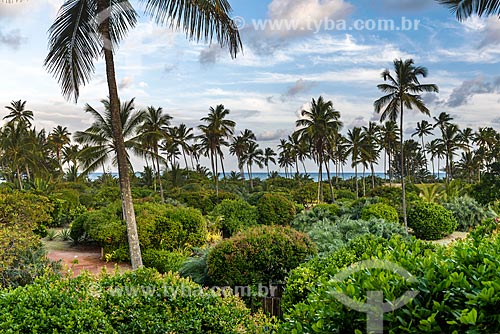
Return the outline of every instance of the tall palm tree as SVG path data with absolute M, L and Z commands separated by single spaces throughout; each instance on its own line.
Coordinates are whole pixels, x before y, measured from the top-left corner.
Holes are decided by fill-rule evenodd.
M 473 15 L 483 16 L 487 16 L 491 15 L 500 17 L 500 1 L 496 0 L 437 0 L 438 2 L 447 6 L 456 16 L 459 21 L 463 21 L 465 20 Z
M 368 126 L 363 126 L 364 139 L 362 147 L 362 159 L 364 163 L 370 166 L 372 183 L 372 188 L 375 188 L 375 174 L 374 165 L 380 157 L 380 153 L 381 149 L 380 144 L 381 140 L 380 136 L 381 132 L 380 128 L 377 124 L 373 122 L 369 122 Z
M 9 123 L 10 122 L 19 123 L 24 123 L 27 128 L 31 127 L 31 122 L 33 119 L 33 111 L 26 109 L 26 101 L 19 100 L 17 101 L 12 101 L 10 106 L 5 106 L 6 109 L 10 111 L 10 113 L 2 119 L 10 119 Z
M 266 149 L 265 147 L 264 153 L 263 162 L 266 167 L 268 178 L 270 174 L 269 169 L 269 163 L 271 162 L 274 164 L 276 164 L 276 160 L 275 158 L 276 154 L 272 148 L 267 147 Z
M 441 139 L 446 151 L 446 181 L 449 182 L 453 177 L 453 156 L 455 155 L 455 151 L 459 148 L 459 137 L 460 131 L 457 124 L 448 124 L 444 129 L 442 135 L 442 139 Z
M 118 160 L 117 154 L 116 143 L 114 139 L 112 124 L 112 118 L 109 100 L 100 100 L 104 107 L 104 112 L 100 112 L 88 104 L 85 107 L 85 111 L 93 116 L 94 122 L 89 128 L 84 131 L 78 131 L 74 133 L 74 138 L 77 143 L 84 145 L 80 153 L 80 159 L 85 170 L 81 173 L 86 174 L 95 170 L 100 167 L 104 168 L 105 164 L 110 160 L 116 165 Z M 122 137 L 125 139 L 124 144 L 126 148 L 130 149 L 134 148 L 137 144 L 136 130 L 142 121 L 143 112 L 139 111 L 135 111 L 134 99 L 121 103 L 120 110 L 120 123 L 122 131 Z M 126 155 L 127 166 L 130 166 L 129 155 Z
M 194 140 L 193 128 L 188 128 L 185 123 L 181 123 L 177 128 L 176 126 L 176 132 L 175 130 L 176 135 L 174 139 L 182 150 L 186 170 L 188 170 L 189 169 L 187 159 L 187 155 L 190 151 L 190 146 L 189 142 L 193 140 Z
M 252 141 L 250 141 L 248 145 L 248 147 L 244 157 L 244 160 L 247 166 L 250 182 L 250 186 L 252 190 L 253 188 L 253 181 L 252 168 L 253 164 L 255 164 L 261 168 L 263 167 L 264 154 L 262 150 L 256 142 Z
M 216 108 L 210 107 L 208 116 L 200 119 L 208 124 L 197 126 L 202 131 L 201 140 L 202 144 L 205 148 L 204 151 L 210 156 L 212 171 L 216 188 L 216 193 L 218 197 L 218 158 L 220 155 L 222 163 L 221 146 L 229 146 L 225 139 L 233 135 L 236 123 L 233 121 L 226 118 L 226 116 L 231 112 L 222 105 L 216 105 Z
M 438 117 L 433 117 L 434 122 L 435 120 L 434 128 L 438 127 L 441 131 L 442 132 L 443 132 L 447 125 L 448 126 L 454 118 L 449 115 L 449 114 L 445 112 L 441 112 Z
M 348 149 L 348 153 L 351 157 L 351 165 L 355 170 L 356 197 L 360 196 L 359 195 L 358 172 L 358 166 L 362 161 L 362 146 L 365 135 L 360 127 L 354 127 L 348 131 L 346 139 L 347 139 Z
M 162 107 L 155 108 L 154 106 L 151 106 L 142 112 L 142 123 L 138 126 L 137 133 L 140 139 L 147 147 L 151 148 L 152 152 L 149 152 L 153 160 L 153 165 L 156 172 L 156 176 L 160 191 L 161 201 L 164 202 L 164 192 L 161 179 L 160 159 L 159 150 L 159 143 L 165 136 L 172 117 L 164 112 Z M 145 153 L 148 154 L 147 148 Z
M 240 170 L 240 174 L 243 180 L 245 180 L 244 163 L 243 159 L 248 148 L 249 142 L 257 140 L 255 135 L 250 129 L 245 129 L 241 134 L 233 138 L 232 142 L 231 142 L 229 150 L 231 154 L 236 156 L 238 162 L 238 166 Z
M 62 159 L 61 155 L 63 148 L 71 142 L 70 138 L 71 134 L 66 127 L 62 127 L 61 125 L 57 125 L 49 135 L 48 140 L 55 150 L 56 156 L 59 166 L 61 173 L 63 172 Z
M 119 108 L 119 100 L 113 51 L 130 29 L 134 27 L 137 21 L 137 14 L 128 0 L 120 1 L 98 0 L 65 0 L 54 23 L 49 30 L 49 53 L 45 61 L 45 66 L 58 80 L 62 88 L 63 95 L 67 98 L 78 99 L 80 86 L 89 82 L 95 70 L 95 61 L 104 55 L 113 129 L 113 137 L 116 144 L 118 167 L 124 216 L 126 223 L 132 266 L 133 270 L 142 266 L 142 261 L 130 185 L 129 168 L 126 156 L 126 149 L 122 133 Z M 227 46 L 234 58 L 242 46 L 238 30 L 228 15 L 231 11 L 231 7 L 227 0 L 212 1 L 196 0 L 189 1 L 171 0 L 144 0 L 146 11 L 156 22 L 184 31 L 189 39 L 210 41 L 214 36 L 221 46 Z
M 296 130 L 300 140 L 305 139 L 311 143 L 311 150 L 313 159 L 318 163 L 318 189 L 317 200 L 321 203 L 322 195 L 322 180 L 323 166 L 325 162 L 325 156 L 327 152 L 328 142 L 332 137 L 332 133 L 337 132 L 342 126 L 340 119 L 340 112 L 334 109 L 332 101 L 325 101 L 321 95 L 316 101 L 313 97 L 309 110 L 302 110 L 301 113 L 302 118 L 296 121 L 296 126 L 300 129 Z
M 380 84 L 377 86 L 382 92 L 387 94 L 374 102 L 375 112 L 381 113 L 381 122 L 387 118 L 393 121 L 397 121 L 398 115 L 400 118 L 400 133 L 401 165 L 402 197 L 403 215 L 405 228 L 407 228 L 406 199 L 404 173 L 403 134 L 404 123 L 403 122 L 404 108 L 411 109 L 415 108 L 426 115 L 430 115 L 430 112 L 424 103 L 420 94 L 424 92 L 439 92 L 438 87 L 434 84 L 420 84 L 419 77 L 427 77 L 428 70 L 425 67 L 415 66 L 412 59 L 405 60 L 399 59 L 395 59 L 394 64 L 395 76 L 392 75 L 388 69 L 382 72 L 382 77 L 384 81 L 388 81 L 389 83 Z
M 412 134 L 412 138 L 414 136 L 418 136 L 421 140 L 422 149 L 426 148 L 425 147 L 424 138 L 426 136 L 432 135 L 432 131 L 433 127 L 428 121 L 424 120 L 421 120 L 423 121 L 417 123 L 416 131 Z M 424 154 L 424 158 L 427 159 L 425 152 L 425 150 L 423 150 Z
M 387 174 L 387 169 L 389 172 L 389 182 L 392 187 L 392 168 L 391 166 L 393 154 L 395 150 L 395 146 L 399 139 L 398 128 L 397 123 L 389 120 L 385 122 L 381 129 L 381 145 L 385 151 L 385 155 L 387 159 L 384 158 L 384 173 Z M 388 162 L 388 167 L 386 163 L 386 162 Z

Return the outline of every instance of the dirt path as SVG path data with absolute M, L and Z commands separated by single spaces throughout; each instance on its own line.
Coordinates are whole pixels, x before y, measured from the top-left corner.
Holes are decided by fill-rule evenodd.
M 101 253 L 99 248 L 93 247 L 81 247 L 73 247 L 66 249 L 49 250 L 47 257 L 52 260 L 57 261 L 61 260 L 65 270 L 72 270 L 74 276 L 78 276 L 83 271 L 87 271 L 93 274 L 99 274 L 104 267 L 109 272 L 113 272 L 115 268 L 116 263 L 101 261 Z M 117 264 L 121 272 L 130 269 L 130 265 L 123 263 Z

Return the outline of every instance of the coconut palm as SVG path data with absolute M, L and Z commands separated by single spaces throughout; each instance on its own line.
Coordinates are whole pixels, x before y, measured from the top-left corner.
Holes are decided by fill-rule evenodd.
M 245 154 L 243 159 L 247 166 L 248 174 L 249 174 L 250 184 L 251 189 L 253 189 L 253 182 L 252 167 L 255 163 L 259 168 L 263 167 L 264 154 L 262 150 L 256 142 L 252 141 L 250 141 L 248 145 L 247 150 Z
M 250 141 L 255 141 L 256 137 L 254 133 L 249 129 L 245 129 L 241 134 L 233 138 L 232 142 L 231 142 L 229 150 L 231 154 L 236 156 L 238 162 L 238 166 L 240 170 L 240 174 L 243 180 L 245 180 L 244 165 L 243 158 L 247 150 Z
M 441 112 L 438 117 L 433 117 L 434 122 L 435 120 L 434 128 L 438 127 L 441 131 L 442 133 L 446 127 L 447 126 L 451 124 L 451 122 L 454 118 L 449 115 L 449 114 L 445 112 Z
M 100 167 L 104 168 L 105 164 L 111 160 L 115 166 L 118 161 L 117 151 L 113 133 L 112 116 L 109 100 L 101 100 L 105 111 L 101 113 L 87 103 L 85 107 L 85 111 L 93 116 L 94 122 L 87 130 L 75 132 L 74 137 L 75 141 L 84 146 L 80 153 L 80 157 L 84 170 L 82 173 L 85 175 L 95 170 Z M 143 112 L 139 111 L 135 111 L 134 99 L 126 101 L 120 105 L 120 126 L 124 140 L 124 144 L 127 149 L 132 149 L 137 143 L 136 131 L 142 120 Z M 127 152 L 126 158 L 127 164 L 130 165 L 129 156 Z
M 334 109 L 332 101 L 325 101 L 321 95 L 317 100 L 313 99 L 309 109 L 300 111 L 302 118 L 296 121 L 296 126 L 300 129 L 296 130 L 299 140 L 307 140 L 311 145 L 311 153 L 313 158 L 318 164 L 318 190 L 317 199 L 319 203 L 322 199 L 322 180 L 323 166 L 326 161 L 325 156 L 327 152 L 328 145 L 328 141 L 332 138 L 332 134 L 339 131 L 342 126 L 340 119 L 340 112 Z
M 289 175 L 289 170 L 290 168 L 290 171 L 293 166 L 294 162 L 294 158 L 290 153 L 291 151 L 290 144 L 287 140 L 283 139 L 280 139 L 280 144 L 278 145 L 278 149 L 280 150 L 278 158 L 278 164 L 280 168 L 284 168 L 285 176 L 287 179 Z
M 27 128 L 31 127 L 31 122 L 33 119 L 33 111 L 26 109 L 26 101 L 19 100 L 17 101 L 12 101 L 10 106 L 5 106 L 6 109 L 10 111 L 10 113 L 2 119 L 9 119 L 9 122 L 19 123 L 23 123 Z
M 453 156 L 455 155 L 455 151 L 459 148 L 459 137 L 460 131 L 457 124 L 448 124 L 444 129 L 442 135 L 442 139 L 441 139 L 446 151 L 446 178 L 447 184 L 453 177 Z
M 381 114 L 381 121 L 388 119 L 395 121 L 400 117 L 400 129 L 401 169 L 403 216 L 405 228 L 407 228 L 406 204 L 403 145 L 404 108 L 411 109 L 415 108 L 426 115 L 430 115 L 430 111 L 425 105 L 420 94 L 426 92 L 438 92 L 438 87 L 434 84 L 420 84 L 419 77 L 427 77 L 428 70 L 425 67 L 415 66 L 412 59 L 405 60 L 397 59 L 394 62 L 395 77 L 388 70 L 382 71 L 382 79 L 389 82 L 377 86 L 385 95 L 374 102 L 375 111 Z
M 389 172 L 389 182 L 392 187 L 392 168 L 391 166 L 393 154 L 395 150 L 395 146 L 399 139 L 398 128 L 397 123 L 393 121 L 387 121 L 381 128 L 381 145 L 385 151 L 384 164 L 384 173 L 387 174 L 387 169 Z M 386 163 L 386 162 L 388 162 L 388 167 Z
M 270 174 L 269 169 L 269 163 L 271 162 L 276 165 L 276 161 L 275 156 L 277 155 L 272 148 L 267 147 L 264 151 L 264 155 L 263 162 L 266 167 L 268 178 Z
M 222 162 L 222 155 L 221 146 L 229 146 L 225 139 L 233 135 L 234 132 L 235 122 L 225 118 L 231 112 L 222 105 L 216 105 L 216 108 L 210 107 L 208 116 L 200 120 L 208 124 L 198 126 L 202 133 L 203 134 L 199 137 L 204 148 L 203 150 L 207 156 L 210 156 L 212 171 L 216 188 L 216 193 L 218 197 L 218 157 L 220 156 Z
M 118 90 L 115 71 L 114 50 L 130 29 L 134 27 L 137 21 L 137 14 L 128 0 L 111 1 L 107 0 L 65 0 L 54 23 L 49 30 L 49 53 L 45 61 L 45 66 L 58 80 L 62 88 L 62 92 L 65 97 L 77 100 L 79 96 L 80 86 L 89 82 L 95 70 L 95 61 L 104 56 L 113 129 L 113 137 L 116 144 L 118 168 L 124 216 L 126 223 L 132 266 L 133 270 L 142 266 L 142 261 L 130 185 L 129 168 L 124 140 L 122 136 Z M 146 12 L 160 24 L 169 26 L 184 31 L 189 39 L 212 41 L 214 35 L 221 46 L 228 46 L 231 54 L 234 57 L 241 49 L 241 42 L 238 30 L 227 14 L 232 10 L 227 0 L 213 1 L 194 0 L 190 1 L 158 0 L 144 0 Z
M 362 146 L 362 152 L 361 157 L 363 165 L 369 165 L 371 172 L 372 188 L 375 188 L 375 175 L 374 164 L 376 164 L 380 157 L 380 153 L 381 149 L 380 144 L 380 128 L 377 124 L 373 122 L 369 122 L 368 126 L 363 126 L 364 140 Z
M 57 125 L 53 130 L 48 137 L 49 142 L 54 149 L 61 173 L 63 172 L 62 161 L 62 157 L 61 155 L 63 148 L 71 142 L 70 138 L 71 134 L 66 127 L 62 127 L 61 125 Z
M 500 17 L 500 1 L 496 0 L 436 0 L 440 3 L 447 6 L 456 16 L 459 21 L 463 21 L 470 17 L 474 15 L 483 16 L 496 16 Z
M 360 127 L 354 127 L 348 131 L 346 139 L 347 139 L 348 153 L 351 157 L 351 165 L 355 170 L 355 176 L 356 194 L 357 198 L 359 195 L 358 172 L 358 166 L 362 161 L 362 146 L 365 136 Z
M 425 148 L 424 137 L 427 136 L 432 135 L 432 131 L 433 127 L 428 121 L 424 120 L 421 120 L 423 121 L 417 123 L 416 131 L 412 134 L 412 138 L 414 136 L 418 136 L 421 140 L 422 149 Z M 427 159 L 425 152 L 425 150 L 423 150 L 424 154 L 424 158 Z
M 142 112 L 142 123 L 138 126 L 137 133 L 139 137 L 138 139 L 144 144 L 143 149 L 145 146 L 144 155 L 151 155 L 153 162 L 154 169 L 156 170 L 156 178 L 159 185 L 161 201 L 164 202 L 164 192 L 161 179 L 160 159 L 159 150 L 159 143 L 166 135 L 168 127 L 172 118 L 171 116 L 165 113 L 162 107 L 157 107 L 151 106 Z
M 182 151 L 183 156 L 186 170 L 188 170 L 187 153 L 190 152 L 190 146 L 189 142 L 194 140 L 193 128 L 188 128 L 183 122 L 178 126 L 174 127 L 174 134 L 173 140 L 177 143 L 179 147 Z

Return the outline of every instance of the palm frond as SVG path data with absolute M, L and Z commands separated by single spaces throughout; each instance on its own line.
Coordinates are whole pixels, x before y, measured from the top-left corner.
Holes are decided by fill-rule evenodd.
M 500 1 L 496 0 L 438 0 L 438 2 L 450 8 L 450 9 L 456 16 L 459 21 L 464 21 L 469 17 L 475 14 L 481 17 L 484 16 L 495 15 L 500 16 Z

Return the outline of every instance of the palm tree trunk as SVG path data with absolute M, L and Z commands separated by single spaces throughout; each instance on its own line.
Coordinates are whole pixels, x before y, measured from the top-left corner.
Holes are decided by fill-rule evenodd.
M 432 157 L 431 160 L 432 168 L 433 174 L 432 174 L 434 178 L 435 175 L 435 167 L 434 160 Z
M 218 174 L 216 166 L 216 156 L 214 159 L 214 151 L 212 150 L 210 150 L 211 164 L 214 181 L 216 188 L 216 195 L 218 198 Z
M 241 158 L 238 158 L 238 162 L 240 170 L 240 173 L 242 177 L 243 181 L 245 181 L 245 175 L 243 163 L 241 162 Z M 269 175 L 269 172 L 268 173 Z
M 220 158 L 221 166 L 223 174 L 224 180 L 226 177 L 225 170 L 223 162 L 223 156 L 221 153 L 219 157 Z
M 391 160 L 391 155 L 389 150 L 388 155 L 388 161 L 389 177 L 389 181 L 391 188 L 392 186 L 392 177 Z
M 384 155 L 384 182 L 388 181 L 387 180 L 387 168 L 386 170 L 387 164 L 387 150 L 385 150 Z
M 253 179 L 251 165 L 249 164 L 247 164 L 248 171 L 250 182 L 250 186 L 253 191 Z
M 29 181 L 31 181 L 31 175 L 29 169 L 29 167 L 26 163 L 25 167 L 28 180 Z
M 115 143 L 118 166 L 119 178 L 122 200 L 123 213 L 126 224 L 132 269 L 137 269 L 143 266 L 138 236 L 135 213 L 131 193 L 129 170 L 123 136 L 119 108 L 119 102 L 118 91 L 115 72 L 113 51 L 110 33 L 110 21 L 108 16 L 100 25 L 99 29 L 104 41 L 104 52 L 107 80 L 109 93 L 113 138 Z M 110 4 L 108 0 L 98 0 L 98 12 L 102 13 L 111 10 L 107 8 Z
M 301 160 L 302 166 L 303 164 L 304 174 L 307 174 L 307 171 L 304 160 Z
M 22 182 L 21 175 L 19 168 L 19 166 L 16 166 L 17 177 L 19 185 L 20 190 L 23 190 L 23 186 Z
M 404 161 L 403 142 L 404 144 L 403 135 L 403 114 L 404 110 L 402 100 L 401 102 L 400 129 L 400 147 L 401 153 L 400 151 L 401 157 L 401 174 L 402 196 L 402 206 L 404 225 L 406 232 L 408 228 L 407 222 L 406 203 L 405 179 L 404 172 Z
M 155 152 L 156 163 L 157 169 L 157 179 L 159 184 L 161 200 L 161 203 L 165 203 L 164 196 L 164 192 L 162 184 L 161 176 L 161 172 L 160 168 L 159 159 L 158 145 L 157 142 L 154 148 Z
M 321 182 L 322 184 L 322 161 L 320 157 L 319 162 L 318 180 L 318 187 L 317 202 L 320 203 L 321 203 L 321 197 L 320 195 L 322 191 Z
M 266 163 L 267 175 L 269 178 L 270 174 L 269 169 L 269 165 L 270 164 Z
M 329 185 L 330 190 L 331 194 L 332 202 L 335 202 L 335 198 L 334 194 L 333 187 L 331 180 L 329 164 L 328 162 L 324 164 L 327 172 L 327 174 Z
M 188 165 L 186 154 L 185 149 L 183 149 L 183 154 L 185 162 L 185 166 L 186 170 L 189 170 Z
M 372 184 L 372 189 L 376 188 L 375 187 L 375 179 L 374 166 L 372 161 L 370 164 L 371 168 L 371 172 Z
M 357 163 L 355 166 L 355 178 L 356 194 L 356 198 L 359 198 L 359 188 L 357 176 L 358 174 Z

